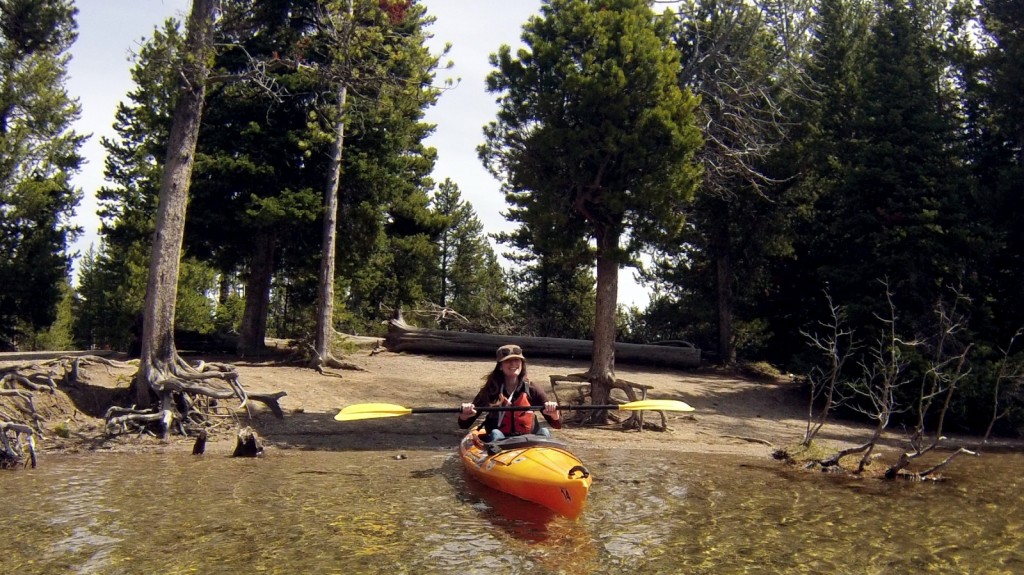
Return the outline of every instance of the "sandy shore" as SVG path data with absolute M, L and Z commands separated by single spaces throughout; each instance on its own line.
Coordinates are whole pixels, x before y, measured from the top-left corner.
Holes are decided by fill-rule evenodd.
M 249 392 L 286 392 L 280 403 L 286 415 L 280 420 L 255 403 L 237 414 L 238 422 L 226 421 L 225 432 L 212 437 L 208 451 L 231 451 L 235 440 L 231 430 L 238 425 L 251 425 L 265 441 L 268 449 L 402 449 L 455 447 L 461 435 L 454 414 L 434 414 L 341 423 L 333 419 L 340 408 L 355 403 L 382 402 L 411 407 L 454 407 L 472 398 L 494 363 L 490 358 L 430 356 L 358 350 L 345 357 L 360 370 L 344 370 L 336 376 L 324 376 L 311 369 L 278 361 L 250 362 L 228 357 L 211 359 L 233 365 L 239 373 L 241 383 Z M 760 381 L 703 370 L 646 369 L 621 364 L 616 371 L 617 377 L 651 387 L 648 398 L 682 400 L 696 408 L 692 413 L 666 413 L 667 430 L 624 431 L 618 424 L 599 427 L 567 424 L 558 434 L 566 443 L 688 452 L 715 453 L 768 457 L 775 448 L 795 445 L 805 433 L 807 413 L 806 392 L 790 380 Z M 69 399 L 37 393 L 36 407 L 46 418 L 49 431 L 39 444 L 40 450 L 139 449 L 191 449 L 192 439 L 176 437 L 164 444 L 151 437 L 103 439 L 103 413 L 113 393 L 124 393 L 135 368 L 115 368 L 94 364 L 83 369 L 82 384 L 69 391 Z M 585 372 L 588 362 L 529 360 L 527 368 L 531 380 L 551 395 L 550 376 Z M 871 434 L 868 426 L 849 422 L 832 422 L 818 435 L 821 442 L 835 446 L 859 444 Z M 568 402 L 575 392 L 570 387 L 558 391 L 559 400 Z M 661 427 L 660 413 L 647 412 L 646 421 Z M 60 422 L 71 432 L 63 438 L 53 431 Z M 885 443 L 891 448 L 898 447 L 899 437 L 889 437 Z M 1012 446 L 1020 442 L 1002 442 Z

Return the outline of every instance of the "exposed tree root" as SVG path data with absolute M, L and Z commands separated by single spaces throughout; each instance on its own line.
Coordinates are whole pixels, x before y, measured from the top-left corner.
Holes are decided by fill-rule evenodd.
M 112 406 L 105 412 L 106 432 L 110 435 L 137 433 L 166 436 L 172 433 L 195 435 L 220 428 L 233 429 L 239 427 L 237 412 L 251 401 L 262 403 L 278 418 L 285 417 L 279 403 L 285 392 L 250 394 L 239 384 L 237 372 L 226 364 L 201 362 L 192 366 L 177 356 L 170 367 L 161 371 L 150 369 L 149 375 L 159 375 L 149 386 L 156 399 L 155 408 L 140 409 L 135 406 Z M 138 360 L 123 362 L 92 355 L 78 356 L 61 356 L 42 362 L 11 365 L 0 369 L 0 466 L 13 466 L 29 460 L 35 465 L 35 437 L 43 438 L 45 418 L 36 410 L 35 393 L 55 394 L 60 387 L 71 388 L 81 385 L 80 376 L 82 366 L 93 364 L 114 368 L 139 367 Z M 241 404 L 231 409 L 236 398 Z
M 309 344 L 305 344 L 310 353 L 308 360 L 310 364 L 319 374 L 330 377 L 341 377 L 341 374 L 325 371 L 328 369 L 337 369 L 355 371 L 365 371 L 362 367 L 355 364 L 338 359 L 332 353 L 328 352 L 323 357 L 317 352 L 315 346 Z
M 150 367 L 148 372 L 150 390 L 156 395 L 158 406 L 141 410 L 135 407 L 111 407 L 106 414 L 106 432 L 111 435 L 133 432 L 144 433 L 156 433 L 165 438 L 172 433 L 195 437 L 226 424 L 233 428 L 239 426 L 235 412 L 247 407 L 250 400 L 261 402 L 277 417 L 282 419 L 284 415 L 278 400 L 285 395 L 284 391 L 270 394 L 248 394 L 238 381 L 238 373 L 227 364 L 201 362 L 192 366 L 176 355 L 174 360 L 164 369 Z M 241 404 L 235 409 L 228 409 L 225 401 L 237 398 Z M 143 378 L 137 376 L 135 386 Z
M 735 439 L 752 443 L 756 443 L 770 447 L 774 447 L 774 444 L 769 441 L 763 439 L 751 437 L 744 436 L 728 435 L 722 435 L 723 438 Z
M 862 476 L 866 475 L 887 480 L 899 479 L 912 482 L 939 481 L 944 479 L 937 473 L 960 455 L 979 456 L 977 452 L 962 448 L 952 453 L 936 464 L 924 470 L 916 471 L 907 469 L 910 463 L 924 452 L 903 453 L 897 462 L 888 466 L 884 470 L 868 471 L 868 464 L 883 458 L 881 453 L 869 453 L 874 444 L 870 443 L 834 452 L 829 457 L 813 456 L 809 457 L 805 454 L 785 448 L 778 448 L 773 451 L 772 457 L 792 465 L 802 465 L 805 470 L 818 469 L 824 473 Z M 850 468 L 841 463 L 842 458 L 859 453 L 865 454 L 856 467 Z
M 37 462 L 34 439 L 34 430 L 26 425 L 4 421 L 0 421 L 0 468 L 8 468 L 31 464 L 32 469 L 36 467 Z M 25 461 L 26 451 L 30 460 Z
M 0 398 L 8 398 L 0 403 L 5 409 L 0 412 L 0 467 L 6 468 L 31 464 L 34 468 L 37 463 L 35 437 L 43 438 L 45 418 L 37 411 L 35 400 L 35 393 L 56 394 L 59 385 L 72 386 L 79 384 L 80 366 L 93 362 L 115 367 L 118 363 L 95 355 L 61 356 L 43 362 L 14 364 L 0 367 Z
M 935 465 L 925 470 L 918 472 L 908 472 L 906 468 L 912 460 L 919 456 L 918 453 L 906 453 L 902 454 L 898 462 L 885 471 L 885 477 L 888 479 L 899 478 L 908 479 L 912 481 L 939 480 L 937 472 L 949 464 L 957 457 L 964 454 L 974 456 L 979 456 L 977 452 L 962 447 L 957 450 Z

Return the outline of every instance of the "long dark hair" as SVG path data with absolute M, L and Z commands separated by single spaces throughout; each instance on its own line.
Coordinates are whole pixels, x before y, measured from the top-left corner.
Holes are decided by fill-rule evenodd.
M 493 370 L 483 377 L 485 382 L 482 389 L 486 392 L 487 402 L 492 405 L 498 404 L 504 389 L 505 376 L 501 368 L 501 362 L 497 362 Z M 529 382 L 527 375 L 527 363 L 525 359 L 522 359 L 522 368 L 517 380 L 517 385 L 522 385 L 523 381 Z

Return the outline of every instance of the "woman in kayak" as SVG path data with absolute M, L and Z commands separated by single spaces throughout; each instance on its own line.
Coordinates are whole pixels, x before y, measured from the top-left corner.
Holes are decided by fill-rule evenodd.
M 527 376 L 526 363 L 520 347 L 516 345 L 503 345 L 496 350 L 497 363 L 472 402 L 462 404 L 458 420 L 460 428 L 468 429 L 478 417 L 477 406 L 543 406 L 542 414 L 552 428 L 560 429 L 562 424 L 556 402 L 548 401 L 544 391 L 532 385 Z M 488 412 L 484 422 L 485 431 L 490 434 L 489 441 L 496 441 L 510 436 L 531 433 L 547 436 L 551 435 L 548 427 L 541 425 L 533 410 L 521 411 Z

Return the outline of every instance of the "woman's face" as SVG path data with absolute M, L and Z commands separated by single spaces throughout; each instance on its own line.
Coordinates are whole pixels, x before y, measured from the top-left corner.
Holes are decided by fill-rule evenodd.
M 523 362 L 520 358 L 512 358 L 501 362 L 501 370 L 506 377 L 517 377 L 522 370 Z

